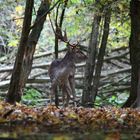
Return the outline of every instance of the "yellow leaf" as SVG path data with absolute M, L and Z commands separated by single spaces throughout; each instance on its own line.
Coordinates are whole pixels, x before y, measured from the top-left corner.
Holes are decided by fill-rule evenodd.
M 76 114 L 72 113 L 71 114 L 70 112 L 69 117 L 74 119 L 78 118 Z
M 20 5 L 15 8 L 16 10 L 16 12 L 21 12 L 23 9 L 24 8 Z
M 18 43 L 18 40 L 11 40 L 8 44 L 8 46 L 17 47 Z
M 3 110 L 3 107 L 0 103 L 0 110 Z
M 118 6 L 120 10 L 120 11 L 124 10 L 124 8 L 123 4 L 118 4 Z
M 52 139 L 55 140 L 72 140 L 72 138 L 64 135 L 62 136 L 56 136 Z
M 8 121 L 4 118 L 0 118 L 0 123 L 6 122 Z
M 16 101 L 16 106 L 20 106 L 18 107 L 22 106 L 23 106 L 23 105 L 17 102 Z

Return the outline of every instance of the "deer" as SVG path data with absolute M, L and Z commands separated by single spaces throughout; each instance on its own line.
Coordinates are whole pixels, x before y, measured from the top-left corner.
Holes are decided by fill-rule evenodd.
M 57 59 L 53 61 L 52 62 L 49 67 L 49 69 L 48 71 L 51 82 L 51 103 L 53 98 L 53 97 L 55 94 L 56 90 L 58 86 L 62 89 L 62 97 L 63 107 L 67 107 L 69 104 L 70 99 L 73 99 L 71 100 L 75 101 L 75 96 L 76 98 L 75 91 L 75 77 L 76 63 L 82 62 L 83 61 L 87 59 L 87 57 L 83 52 L 78 45 L 78 43 L 76 44 L 70 44 L 70 43 L 67 38 L 66 31 L 64 37 L 61 32 L 62 31 L 58 31 L 62 34 L 59 34 L 59 39 L 64 42 L 67 43 L 67 51 L 64 57 L 62 58 Z

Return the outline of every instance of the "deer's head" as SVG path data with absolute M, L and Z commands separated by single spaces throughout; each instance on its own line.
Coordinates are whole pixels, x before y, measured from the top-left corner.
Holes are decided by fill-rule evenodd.
M 86 60 L 87 58 L 87 57 L 83 52 L 82 50 L 78 45 L 77 43 L 74 47 L 74 45 L 71 46 L 70 44 L 68 48 L 70 53 L 73 55 L 74 59 L 75 62 L 78 63 Z
M 73 44 L 71 43 L 70 42 L 67 37 L 67 34 L 65 29 L 64 34 L 63 36 L 62 32 L 60 28 L 56 29 L 60 31 L 57 32 L 59 33 L 57 37 L 59 37 L 57 38 L 61 40 L 61 41 L 66 43 L 67 44 L 68 52 L 72 54 L 76 63 L 78 63 L 87 59 L 87 57 L 83 52 L 82 47 L 79 47 L 79 42 Z

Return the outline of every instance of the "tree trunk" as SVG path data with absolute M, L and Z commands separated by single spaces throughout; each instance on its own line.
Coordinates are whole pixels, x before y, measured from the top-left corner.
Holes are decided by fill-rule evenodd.
M 49 4 L 50 6 L 49 0 L 45 0 L 43 1 L 42 1 L 38 11 L 37 16 L 35 23 L 38 23 L 36 24 L 35 24 L 29 36 L 26 35 L 26 40 L 23 41 L 23 44 L 24 45 L 19 48 L 23 48 L 23 46 L 25 46 L 27 47 L 23 50 L 19 52 L 18 51 L 17 59 L 21 61 L 22 59 L 18 57 L 18 56 L 22 54 L 23 58 L 23 63 L 19 62 L 20 64 L 18 68 L 16 66 L 16 71 L 14 67 L 14 72 L 12 77 L 10 86 L 7 97 L 7 101 L 11 103 L 14 103 L 16 101 L 20 101 L 23 91 L 22 91 L 24 87 L 29 75 L 31 71 L 32 66 L 33 56 L 35 51 L 36 45 L 38 41 L 40 34 L 43 28 L 44 23 L 46 19 L 46 15 L 48 15 L 44 13 L 49 10 Z M 20 69 L 20 75 L 18 72 Z M 29 12 L 26 13 L 29 14 Z M 26 44 L 24 43 L 27 42 Z M 16 78 L 19 77 L 21 78 Z M 29 28 L 30 26 L 27 28 Z M 28 43 L 27 41 L 28 39 Z M 18 84 L 15 84 L 16 83 Z
M 68 2 L 68 0 L 65 0 L 64 4 L 60 18 L 60 20 L 59 25 L 58 25 L 61 30 L 62 30 L 62 27 L 64 19 L 65 12 Z M 56 29 L 55 40 L 55 48 L 54 46 L 55 50 L 55 59 L 58 59 L 59 45 L 57 34 L 60 34 L 56 32 L 58 31 Z M 56 87 L 55 96 L 55 105 L 58 106 L 59 106 L 58 90 Z M 55 23 L 56 21 L 56 25 L 57 27 L 57 23 L 58 11 L 59 9 L 57 9 L 56 15 L 56 19 Z M 57 7 L 59 8 L 59 6 Z
M 140 96 L 140 84 L 138 84 L 140 81 L 139 77 L 140 61 L 140 1 L 138 0 L 131 0 L 130 4 L 130 8 L 131 24 L 131 32 L 129 45 L 130 51 L 130 60 L 132 68 L 131 71 L 131 86 L 130 95 L 128 99 L 124 105 L 123 107 L 128 107 L 132 106 L 135 107 L 140 106 L 140 100 L 139 102 Z
M 61 29 L 63 24 L 65 12 L 68 2 L 68 0 L 65 0 L 64 3 L 64 4 L 62 8 L 62 12 L 60 16 L 60 20 L 59 24 L 57 23 L 58 21 L 57 22 L 58 18 L 59 14 L 58 16 L 59 13 L 58 13 L 60 5 L 58 5 L 56 13 L 56 20 L 55 18 L 56 22 L 55 20 L 56 27 L 59 26 L 57 27 Z M 58 43 L 58 39 L 57 34 L 59 34 L 59 32 L 57 33 L 58 30 L 56 28 L 55 33 L 56 31 L 55 38 L 55 48 L 54 46 L 55 50 L 55 59 L 59 58 L 58 57 L 58 51 L 59 50 L 58 46 L 59 48 Z
M 55 59 L 58 59 L 58 39 L 56 34 L 55 36 L 55 48 L 54 46 L 55 50 Z
M 93 22 L 91 35 L 89 44 L 88 53 L 88 59 L 86 63 L 84 83 L 84 86 L 82 98 L 82 103 L 85 107 L 88 103 L 92 102 L 91 93 L 92 82 L 94 70 L 96 57 L 97 46 L 98 38 L 99 28 L 101 17 L 99 14 L 97 14 L 94 16 L 94 20 Z
M 93 104 L 94 104 L 98 91 L 99 84 L 100 80 L 101 71 L 103 63 L 103 58 L 104 60 L 105 53 L 107 42 L 108 37 L 109 33 L 109 27 L 111 15 L 111 11 L 109 10 L 107 10 L 105 14 L 104 25 L 103 35 L 102 38 L 101 47 L 100 47 L 98 56 L 97 61 L 95 72 L 95 76 L 93 80 L 92 95 L 92 100 Z
M 21 99 L 21 85 L 23 81 L 22 82 L 23 74 L 23 68 L 22 66 L 24 62 L 25 52 L 27 47 L 27 43 L 30 30 L 31 21 L 32 17 L 32 12 L 34 4 L 34 0 L 26 0 L 25 16 L 24 19 L 22 32 L 19 46 L 17 56 L 15 61 L 14 68 L 11 79 L 10 84 L 9 90 L 6 98 L 6 101 L 10 103 L 14 103 L 16 101 L 20 101 Z
M 137 92 L 137 96 L 136 103 L 136 107 L 140 107 L 140 68 L 139 66 L 138 75 L 138 79 Z

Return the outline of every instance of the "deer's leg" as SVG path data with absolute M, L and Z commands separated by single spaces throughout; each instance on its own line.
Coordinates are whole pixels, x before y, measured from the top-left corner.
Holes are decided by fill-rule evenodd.
M 69 76 L 69 81 L 72 93 L 73 98 L 75 99 L 75 95 L 76 97 L 75 92 L 75 81 L 74 76 Z
M 64 84 L 62 87 L 62 97 L 63 107 L 65 107 L 65 98 L 67 93 L 66 88 L 66 86 Z
M 69 105 L 70 97 L 68 93 L 66 96 L 66 100 L 65 107 L 67 107 Z
M 55 105 L 58 106 L 59 106 L 59 102 L 58 91 L 58 87 L 56 85 L 55 92 Z
M 50 97 L 51 96 L 50 101 L 51 105 L 54 97 L 55 97 L 55 93 L 57 90 L 57 85 L 55 81 L 53 81 L 51 85 L 51 93 Z
M 68 106 L 70 98 L 71 98 L 72 92 L 72 91 L 69 80 L 67 80 L 65 84 L 66 88 L 66 94 L 67 92 L 66 97 L 66 105 L 64 106 Z
M 75 87 L 75 82 L 74 75 L 69 77 L 69 82 L 71 87 L 72 93 L 73 98 L 72 99 L 75 107 L 76 106 L 77 106 L 76 100 Z

